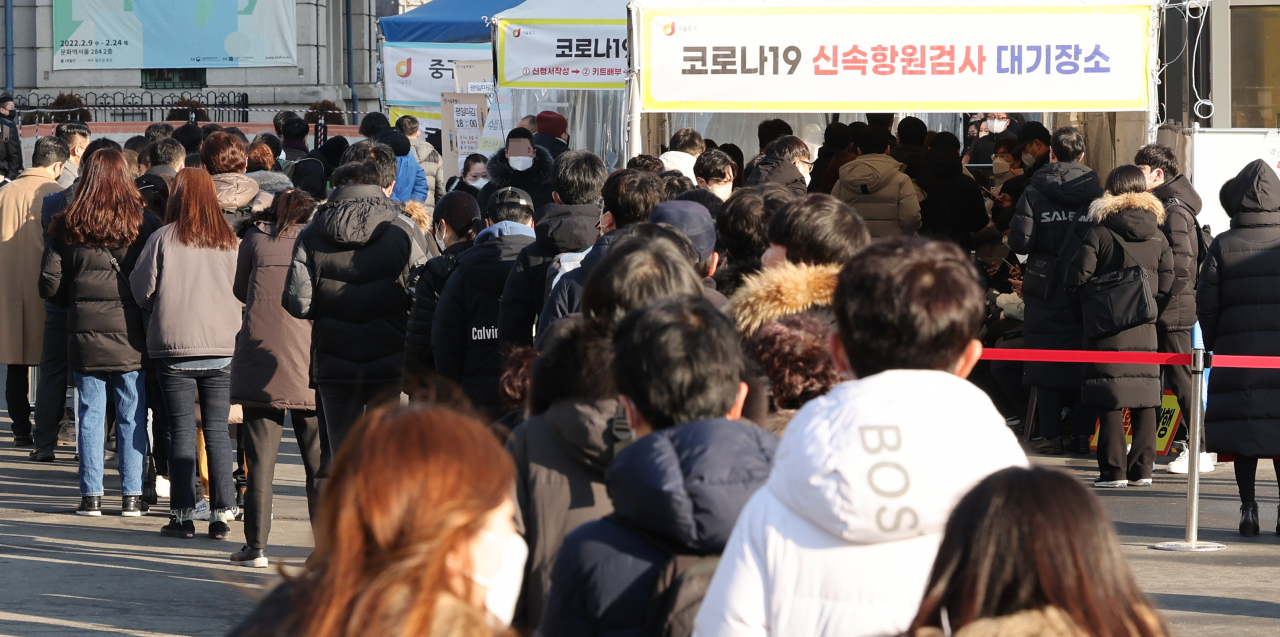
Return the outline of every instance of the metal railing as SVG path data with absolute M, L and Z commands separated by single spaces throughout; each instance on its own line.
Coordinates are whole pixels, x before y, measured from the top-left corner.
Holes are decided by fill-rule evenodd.
M 170 119 L 171 111 L 180 110 L 178 120 L 186 120 L 186 109 L 190 106 L 205 111 L 210 121 L 222 123 L 247 123 L 249 119 L 249 101 L 247 93 L 208 91 L 157 93 L 149 91 L 127 92 L 123 91 L 101 92 L 88 91 L 83 93 L 63 93 L 76 97 L 81 104 L 56 103 L 59 93 L 31 93 L 13 96 L 18 112 L 15 118 L 23 123 L 43 123 L 80 119 L 78 107 L 84 106 L 91 115 L 87 119 L 102 122 L 149 122 Z M 78 110 L 54 112 L 50 109 L 62 109 L 74 108 Z

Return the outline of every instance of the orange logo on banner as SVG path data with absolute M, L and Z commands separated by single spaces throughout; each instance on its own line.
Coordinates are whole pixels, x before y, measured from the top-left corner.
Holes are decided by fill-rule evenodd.
M 1180 424 L 1182 414 L 1176 397 L 1172 391 L 1164 390 L 1157 425 L 1157 442 L 1156 447 L 1157 455 L 1162 456 L 1167 455 L 1171 447 L 1174 436 Z M 1132 443 L 1130 411 L 1126 408 L 1123 412 L 1123 422 L 1127 445 Z M 1097 450 L 1100 422 L 1096 422 L 1095 427 L 1095 432 L 1090 438 L 1090 449 Z
M 663 27 L 663 31 L 664 35 L 668 36 L 672 36 L 675 32 L 675 23 L 673 22 Z
M 407 58 L 407 59 L 396 64 L 396 72 L 399 77 L 408 77 L 411 73 L 411 58 Z

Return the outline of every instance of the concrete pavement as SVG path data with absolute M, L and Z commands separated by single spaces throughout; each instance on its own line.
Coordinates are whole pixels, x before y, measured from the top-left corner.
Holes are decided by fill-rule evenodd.
M 255 599 L 276 582 L 275 564 L 301 565 L 312 545 L 303 491 L 301 462 L 291 435 L 287 430 L 275 481 L 276 499 L 270 570 L 229 567 L 226 558 L 243 544 L 242 525 L 233 522 L 233 537 L 221 542 L 202 536 L 190 541 L 160 537 L 158 530 L 166 522 L 164 499 L 158 513 L 140 518 L 118 518 L 118 479 L 113 465 L 108 465 L 103 518 L 78 517 L 72 512 L 78 503 L 76 468 L 69 448 L 61 448 L 58 462 L 47 465 L 27 462 L 27 449 L 14 449 L 7 419 L 0 419 L 0 600 L 0 635 L 222 635 L 251 609 Z M 1154 488 L 1096 492 L 1117 526 L 1124 553 L 1142 585 L 1181 636 L 1269 636 L 1280 634 L 1280 538 L 1275 534 L 1277 493 L 1276 477 L 1269 464 L 1261 466 L 1259 480 L 1263 534 L 1248 540 L 1237 535 L 1238 509 L 1232 465 L 1221 465 L 1203 481 L 1201 538 L 1228 544 L 1227 551 L 1201 554 L 1159 552 L 1147 548 L 1156 542 L 1182 539 L 1185 513 L 1185 478 L 1158 471 Z M 1070 456 L 1054 458 L 1038 456 L 1034 462 L 1058 467 L 1090 483 L 1097 472 L 1092 460 Z

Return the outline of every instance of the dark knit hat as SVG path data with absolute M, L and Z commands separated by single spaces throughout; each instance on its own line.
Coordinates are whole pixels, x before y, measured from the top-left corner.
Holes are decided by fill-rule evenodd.
M 1035 121 L 1029 121 L 1022 125 L 1017 135 L 1017 139 L 1019 143 L 1024 144 L 1037 139 L 1047 146 L 1051 144 L 1052 137 L 1048 129 L 1042 123 Z
M 542 111 L 536 116 L 537 132 L 554 137 L 559 138 L 567 131 L 568 123 L 565 117 L 554 111 Z

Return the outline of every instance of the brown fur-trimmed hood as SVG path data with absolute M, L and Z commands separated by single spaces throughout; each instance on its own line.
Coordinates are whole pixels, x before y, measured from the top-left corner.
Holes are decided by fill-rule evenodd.
M 1142 193 L 1127 193 L 1119 195 L 1105 194 L 1100 198 L 1093 201 L 1090 206 L 1088 220 L 1096 223 L 1100 223 L 1110 216 L 1123 211 L 1133 209 L 1142 210 L 1152 213 L 1156 218 L 1157 225 L 1163 224 L 1165 217 L 1164 205 L 1154 196 L 1148 192 Z
M 432 222 L 432 212 L 427 209 L 424 203 L 414 200 L 404 203 L 404 214 L 414 221 L 415 223 L 424 233 L 428 231 Z
M 798 265 L 787 262 L 780 265 L 762 270 L 745 278 L 731 299 L 726 312 L 734 318 L 738 331 L 745 337 L 752 335 L 763 325 L 772 321 L 818 308 L 831 307 L 840 269 L 839 265 Z

